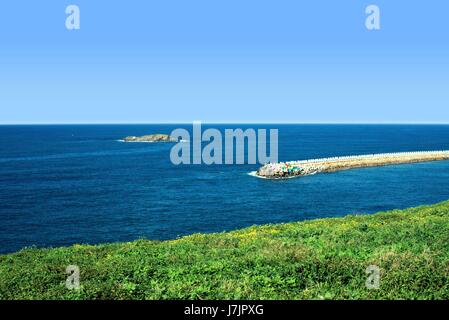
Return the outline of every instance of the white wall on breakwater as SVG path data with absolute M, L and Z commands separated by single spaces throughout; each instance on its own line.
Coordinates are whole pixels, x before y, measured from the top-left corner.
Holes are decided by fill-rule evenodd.
M 333 161 L 346 160 L 350 160 L 354 159 L 354 160 L 366 158 L 372 158 L 393 157 L 422 155 L 439 154 L 449 154 L 449 150 L 441 150 L 439 151 L 427 151 L 405 152 L 390 153 L 372 154 L 358 155 L 344 156 L 340 156 L 325 158 L 310 159 L 293 161 L 289 161 L 286 163 L 309 163 L 322 162 Z

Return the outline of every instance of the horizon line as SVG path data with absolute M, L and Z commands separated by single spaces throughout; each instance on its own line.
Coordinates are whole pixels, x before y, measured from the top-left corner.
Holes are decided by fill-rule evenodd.
M 321 125 L 325 124 L 330 125 L 449 125 L 449 122 L 362 122 L 364 121 L 358 122 L 281 122 L 283 121 L 275 122 L 258 122 L 250 121 L 246 122 L 242 121 L 231 121 L 227 122 L 213 121 L 200 121 L 196 120 L 188 122 L 180 121 L 165 122 L 167 121 L 155 122 L 84 122 L 35 122 L 37 123 L 29 122 L 5 123 L 0 123 L 0 126 L 30 125 L 138 125 L 179 124 L 192 124 L 195 122 L 199 122 L 202 124 L 268 124 L 291 125 Z

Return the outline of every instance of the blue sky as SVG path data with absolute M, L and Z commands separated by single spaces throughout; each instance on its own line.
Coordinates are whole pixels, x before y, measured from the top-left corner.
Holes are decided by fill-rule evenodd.
M 311 1 L 285 0 L 216 0 L 112 1 L 98 0 L 46 1 L 19 0 L 2 3 L 0 13 L 0 123 L 118 123 L 189 122 L 196 120 L 207 122 L 340 122 L 449 123 L 449 44 L 448 1 L 319 0 Z M 381 12 L 381 31 L 368 31 L 365 27 L 365 8 L 371 4 L 379 5 Z M 78 5 L 81 12 L 81 29 L 69 31 L 65 27 L 65 7 L 70 4 Z

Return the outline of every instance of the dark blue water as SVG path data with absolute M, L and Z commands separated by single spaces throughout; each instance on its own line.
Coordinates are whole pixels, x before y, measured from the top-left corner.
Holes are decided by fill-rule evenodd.
M 251 165 L 233 165 L 209 166 L 203 165 L 173 166 L 168 156 L 172 144 L 123 143 L 116 140 L 128 135 L 140 135 L 159 132 L 169 133 L 180 125 L 66 125 L 62 126 L 0 126 L 0 253 L 13 252 L 27 246 L 47 247 L 85 243 L 91 244 L 120 241 L 128 241 L 140 238 L 168 239 L 197 232 L 214 232 L 235 229 L 256 224 L 283 222 L 360 213 L 371 213 L 383 210 L 435 203 L 449 198 L 449 161 L 359 169 L 279 181 L 258 179 L 246 174 L 259 166 Z M 250 125 L 256 128 L 279 128 L 279 160 L 290 160 L 370 153 L 449 149 L 449 126 L 319 125 Z M 221 129 L 247 126 L 219 125 Z

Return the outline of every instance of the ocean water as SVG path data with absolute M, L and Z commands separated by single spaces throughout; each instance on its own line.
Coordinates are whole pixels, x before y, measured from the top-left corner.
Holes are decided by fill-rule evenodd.
M 174 128 L 183 127 L 192 130 L 190 125 L 43 125 L 39 126 L 0 126 L 0 253 L 14 252 L 28 246 L 47 247 L 63 246 L 79 243 L 92 244 L 121 241 L 129 241 L 141 238 L 156 239 L 168 239 L 199 232 L 221 232 L 254 225 L 358 214 L 368 214 L 383 210 L 429 204 L 449 199 L 449 161 L 436 162 L 358 169 L 285 180 L 263 180 L 251 176 L 247 173 L 257 169 L 259 165 L 197 165 L 175 166 L 170 162 L 169 155 L 172 143 L 125 143 L 117 141 L 125 136 L 155 133 L 170 133 Z M 408 151 L 449 149 L 449 126 L 433 125 L 214 125 L 219 128 L 279 128 L 279 160 L 294 160 L 345 155 Z

